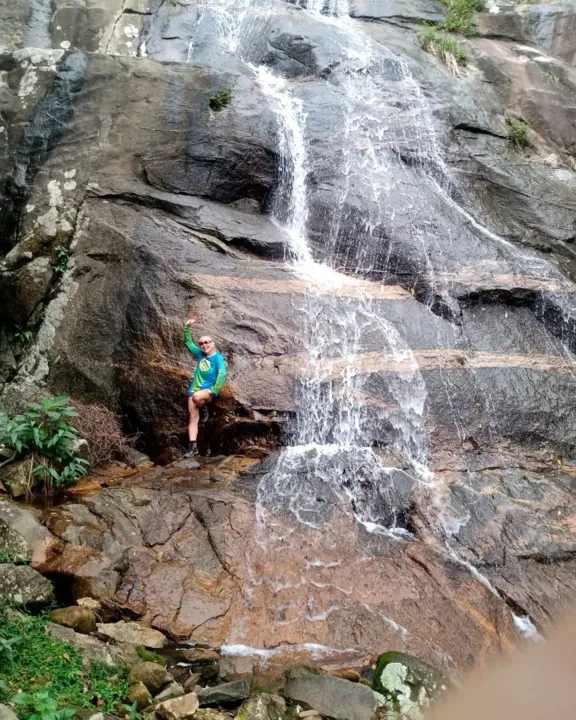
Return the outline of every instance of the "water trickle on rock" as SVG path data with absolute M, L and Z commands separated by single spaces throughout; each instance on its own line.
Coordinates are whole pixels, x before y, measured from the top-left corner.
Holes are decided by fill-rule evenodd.
M 315 626 L 329 623 L 331 614 L 343 612 L 352 590 L 340 568 L 348 560 L 341 554 L 348 537 L 350 549 L 362 544 L 364 535 L 377 534 L 399 539 L 411 537 L 410 513 L 415 485 L 425 486 L 437 511 L 436 532 L 450 557 L 467 567 L 492 593 L 497 591 L 470 563 L 460 559 L 450 542 L 465 520 L 455 517 L 427 465 L 429 445 L 426 423 L 427 391 L 419 366 L 398 325 L 389 319 L 373 288 L 397 273 L 399 260 L 385 232 L 388 220 L 400 213 L 406 220 L 406 232 L 425 269 L 425 298 L 430 306 L 450 303 L 437 268 L 449 267 L 451 239 L 434 220 L 444 214 L 464 216 L 473 232 L 497 249 L 500 264 L 511 260 L 510 273 L 519 266 L 535 277 L 559 277 L 547 263 L 523 253 L 479 223 L 453 196 L 458 194 L 443 162 L 425 99 L 404 61 L 363 33 L 350 20 L 346 0 L 310 0 L 299 7 L 336 33 L 340 55 L 330 72 L 333 103 L 329 110 L 340 119 L 333 140 L 341 178 L 339 203 L 322 213 L 320 171 L 311 164 L 306 128 L 317 110 L 304 82 L 297 82 L 260 62 L 256 41 L 276 14 L 294 10 L 261 0 L 212 0 L 200 4 L 200 17 L 187 59 L 193 63 L 196 49 L 204 54 L 210 31 L 218 40 L 221 49 L 250 67 L 277 120 L 280 161 L 278 182 L 272 205 L 273 218 L 289 239 L 289 259 L 293 272 L 308 284 L 308 293 L 298 309 L 299 331 L 295 343 L 307 369 L 296 390 L 296 419 L 288 446 L 276 457 L 260 480 L 257 497 L 257 520 L 253 551 L 247 560 L 251 581 L 245 589 L 247 606 L 255 620 L 237 623 L 230 642 L 237 647 L 258 644 L 257 622 L 269 624 L 281 643 L 303 636 L 328 644 L 330 632 Z M 433 190 L 437 207 L 428 209 L 405 181 L 408 168 Z M 369 591 L 363 604 L 373 622 L 382 622 L 403 635 L 407 631 L 393 619 L 380 615 Z M 335 297 L 334 289 L 356 281 L 358 292 L 345 299 Z M 388 364 L 392 370 L 378 379 L 367 370 L 371 363 Z M 338 541 L 332 537 L 332 527 L 338 527 Z M 403 107 L 403 116 L 393 110 L 395 105 Z M 394 95 L 394 103 L 381 102 Z

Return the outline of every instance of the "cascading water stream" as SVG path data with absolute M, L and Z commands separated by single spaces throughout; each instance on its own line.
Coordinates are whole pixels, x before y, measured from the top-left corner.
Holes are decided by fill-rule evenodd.
M 291 441 L 259 483 L 254 551 L 249 561 L 252 582 L 246 589 L 248 607 L 259 610 L 278 633 L 294 624 L 324 620 L 341 608 L 352 589 L 334 578 L 343 558 L 334 556 L 326 528 L 335 514 L 340 518 L 340 534 L 354 544 L 359 526 L 372 533 L 401 537 L 407 533 L 408 496 L 415 481 L 435 485 L 427 466 L 428 443 L 425 422 L 426 388 L 413 353 L 384 312 L 369 283 L 349 298 L 336 297 L 329 291 L 347 281 L 342 271 L 369 278 L 378 267 L 383 282 L 387 275 L 386 263 L 382 271 L 380 228 L 395 208 L 385 200 L 401 187 L 407 166 L 399 157 L 406 147 L 416 148 L 414 161 L 423 181 L 435 187 L 439 200 L 516 259 L 524 255 L 482 226 L 449 196 L 449 180 L 420 89 L 403 62 L 352 26 L 345 0 L 309 0 L 305 10 L 340 33 L 343 60 L 332 72 L 332 82 L 338 87 L 343 131 L 339 139 L 343 161 L 341 195 L 323 235 L 323 246 L 312 249 L 308 179 L 307 114 L 298 86 L 264 66 L 251 63 L 250 47 L 277 7 L 271 0 L 214 0 L 201 5 L 201 23 L 213 23 L 223 50 L 243 60 L 253 71 L 277 118 L 281 161 L 280 176 L 272 216 L 287 235 L 293 271 L 310 287 L 299 312 L 299 331 L 307 369 L 296 390 L 297 418 Z M 391 75 L 406 112 L 412 115 L 413 136 L 409 137 L 397 118 L 381 111 L 379 77 Z M 346 237 L 354 252 L 344 251 L 342 234 L 349 202 L 358 194 L 366 199 L 367 211 L 355 226 L 354 238 Z M 377 394 L 383 398 L 379 404 L 368 402 L 374 395 L 365 367 L 370 361 L 394 367 Z M 428 254 L 427 225 L 414 219 L 409 232 L 422 251 L 429 279 L 436 275 Z M 450 544 L 449 518 L 439 511 L 440 532 L 452 557 L 468 566 L 491 591 L 496 592 L 474 567 L 459 558 Z M 306 563 L 290 555 L 291 537 L 305 532 Z M 525 266 L 531 273 L 550 275 L 550 268 L 526 255 Z M 406 631 L 392 619 L 379 615 L 370 602 L 363 603 L 367 610 L 398 632 Z M 252 642 L 253 631 L 240 625 L 231 642 Z M 386 454 L 377 447 L 381 437 L 388 437 Z M 410 212 L 413 198 L 406 198 L 406 211 Z M 194 39 L 190 43 L 189 60 L 194 56 Z M 438 493 L 434 493 L 437 505 L 444 501 Z M 386 66 L 387 74 L 373 71 Z

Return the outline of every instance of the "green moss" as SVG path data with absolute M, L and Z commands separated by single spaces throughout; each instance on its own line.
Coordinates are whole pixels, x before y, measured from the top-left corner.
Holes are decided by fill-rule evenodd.
M 520 149 L 525 149 L 532 146 L 528 137 L 527 132 L 529 125 L 528 123 L 522 120 L 516 120 L 511 117 L 506 117 L 506 123 L 509 129 L 508 138 L 509 143 L 514 147 Z
M 143 647 L 137 647 L 136 651 L 138 656 L 145 662 L 152 662 L 161 665 L 165 667 L 167 664 L 167 660 L 166 658 Z
M 442 0 L 443 4 L 447 7 L 448 12 L 446 20 L 441 27 L 443 31 L 458 33 L 467 36 L 476 35 L 475 13 L 484 10 L 484 0 Z
M 439 34 L 432 25 L 425 25 L 424 29 L 418 34 L 419 43 L 422 49 L 438 58 L 445 64 L 454 69 L 458 65 L 465 65 L 467 57 L 466 53 L 459 43 L 453 38 L 445 35 Z
M 83 668 L 81 655 L 77 648 L 52 637 L 46 633 L 47 617 L 10 612 L 7 608 L 0 608 L 0 633 L 5 638 L 19 638 L 10 660 L 2 664 L 0 692 L 0 703 L 5 703 L 18 692 L 33 693 L 40 689 L 47 691 L 59 706 L 70 706 L 105 712 L 114 713 L 122 708 L 122 704 L 128 696 L 127 669 L 121 666 L 109 666 L 102 663 L 93 663 L 87 671 Z
M 232 89 L 228 89 L 220 92 L 215 95 L 210 97 L 209 104 L 210 109 L 216 111 L 220 111 L 225 107 L 229 105 L 232 99 Z

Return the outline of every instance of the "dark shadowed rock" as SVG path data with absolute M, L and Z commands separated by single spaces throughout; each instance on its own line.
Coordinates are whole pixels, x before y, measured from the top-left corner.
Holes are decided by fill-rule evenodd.
M 376 716 L 378 705 L 374 694 L 370 688 L 361 684 L 354 684 L 342 679 L 328 676 L 307 675 L 287 682 L 284 688 L 284 696 L 294 702 L 303 704 L 317 711 L 322 715 L 340 720 L 373 720 Z

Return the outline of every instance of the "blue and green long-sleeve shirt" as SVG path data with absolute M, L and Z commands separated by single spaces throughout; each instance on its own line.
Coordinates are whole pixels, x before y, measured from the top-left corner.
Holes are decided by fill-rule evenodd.
M 225 381 L 226 377 L 226 366 L 223 356 L 217 352 L 210 356 L 208 356 L 193 342 L 189 326 L 184 326 L 184 341 L 187 347 L 198 361 L 196 367 L 194 377 L 189 388 L 189 395 L 199 390 L 209 390 L 215 396 L 217 396 Z

